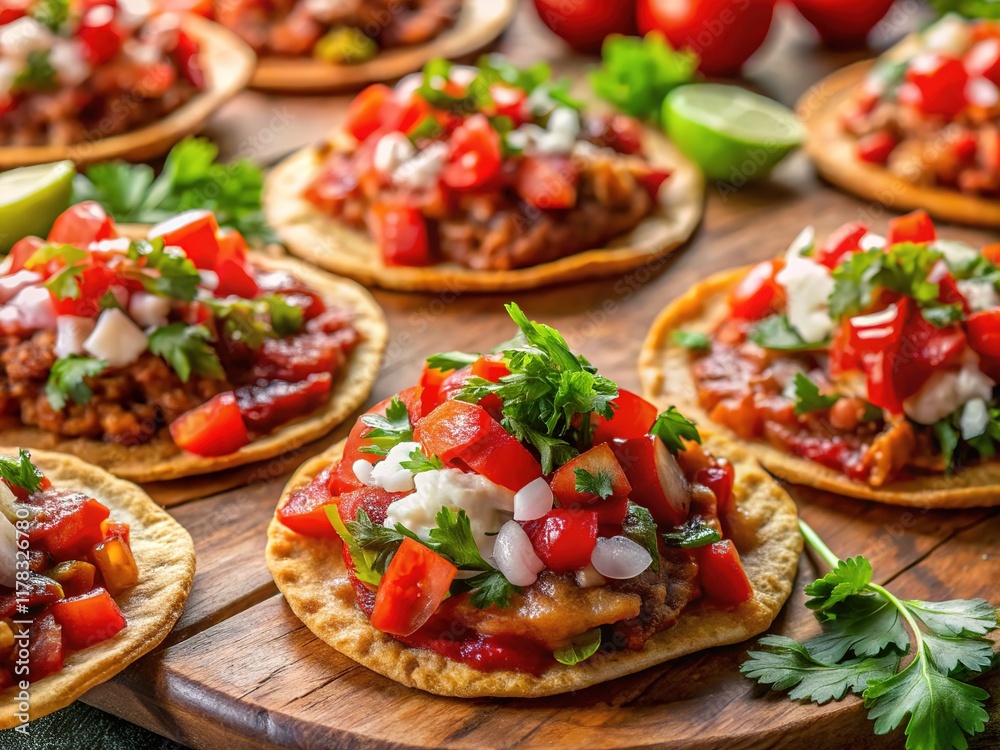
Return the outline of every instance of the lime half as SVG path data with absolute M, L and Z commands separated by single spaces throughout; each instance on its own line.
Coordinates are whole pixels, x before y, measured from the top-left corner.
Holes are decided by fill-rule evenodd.
M 71 198 L 72 182 L 76 172 L 73 162 L 69 160 L 14 169 L 0 174 L 0 252 L 7 252 L 18 239 L 30 235 L 46 236 L 55 219 L 68 207 Z
M 665 129 L 677 146 L 690 158 L 700 165 L 709 178 L 730 181 L 735 187 L 764 176 L 793 149 L 801 144 L 804 136 L 803 127 L 791 110 L 775 101 L 736 86 L 716 84 L 693 84 L 678 87 L 665 98 L 663 106 L 663 121 Z

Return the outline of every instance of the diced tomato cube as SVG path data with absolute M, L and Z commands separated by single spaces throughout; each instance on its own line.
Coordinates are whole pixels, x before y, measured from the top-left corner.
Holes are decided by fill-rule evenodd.
M 363 509 L 373 523 L 381 525 L 385 522 L 389 505 L 410 493 L 404 492 L 389 492 L 379 487 L 363 486 L 361 488 L 342 494 L 337 502 L 339 511 L 342 519 L 345 523 L 356 520 L 359 509 Z
M 1000 308 L 973 313 L 966 321 L 966 327 L 969 343 L 973 350 L 982 355 L 989 357 L 1000 357 Z
M 215 216 L 210 210 L 192 209 L 181 213 L 152 227 L 148 233 L 149 239 L 162 238 L 165 245 L 179 247 L 195 265 L 199 269 L 215 270 L 220 248 L 217 236 L 219 229 Z
M 110 514 L 109 509 L 100 502 L 81 493 L 66 491 L 51 491 L 42 496 L 42 504 L 38 508 L 35 519 L 29 531 L 29 539 L 32 545 L 49 552 L 56 560 L 80 559 L 104 538 L 102 523 Z M 32 500 L 40 497 L 37 493 Z
M 669 453 L 661 440 L 651 434 L 643 437 L 622 440 L 616 439 L 610 444 L 631 485 L 630 500 L 648 509 L 656 522 L 670 526 L 679 525 L 687 519 L 690 503 L 688 488 L 684 475 L 676 459 Z
M 419 209 L 413 206 L 383 202 L 373 204 L 368 214 L 368 226 L 381 251 L 384 262 L 389 265 L 408 266 L 426 266 L 431 264 L 430 246 L 426 221 Z
M 601 499 L 583 506 L 586 510 L 596 512 L 599 526 L 602 530 L 608 526 L 616 529 L 607 536 L 613 536 L 620 533 L 620 528 L 627 514 L 629 500 L 627 496 L 611 496 L 605 499 Z M 579 506 L 571 506 L 574 508 Z
M 764 262 L 754 266 L 732 290 L 729 297 L 730 310 L 734 317 L 746 320 L 758 320 L 777 312 L 784 303 L 784 291 L 775 278 L 785 264 L 779 259 Z
M 829 235 L 824 243 L 817 248 L 814 257 L 815 262 L 819 263 L 829 268 L 833 269 L 849 255 L 859 250 L 861 241 L 868 231 L 868 226 L 861 222 L 850 222 L 843 225 Z
M 331 493 L 330 482 L 334 467 L 328 466 L 309 483 L 292 494 L 288 501 L 277 510 L 277 518 L 286 527 L 297 533 L 313 537 L 336 537 L 336 533 L 327 516 L 324 509 L 327 505 L 336 504 L 337 498 Z
M 906 71 L 905 82 L 899 89 L 898 97 L 900 102 L 913 106 L 927 114 L 951 118 L 958 114 L 967 104 L 965 89 L 969 79 L 969 75 L 961 61 L 952 57 L 937 53 L 921 53 L 911 59 Z
M 10 273 L 12 274 L 24 268 L 26 261 L 42 247 L 47 244 L 46 240 L 33 236 L 28 236 L 20 239 L 14 244 L 8 255 L 10 262 Z
M 933 222 L 928 214 L 921 209 L 892 219 L 888 222 L 888 231 L 886 245 L 888 247 L 898 243 L 928 243 L 936 240 L 936 232 Z
M 535 552 L 550 570 L 556 573 L 569 573 L 587 566 L 595 547 L 598 533 L 598 514 L 590 509 L 557 508 L 550 511 L 542 518 L 522 524 L 533 545 Z
M 406 537 L 394 556 L 379 585 L 373 610 L 370 619 L 372 626 L 384 632 L 404 636 L 412 634 L 430 619 L 448 594 L 450 586 L 458 571 L 457 567 L 445 558 L 416 541 Z
M 64 641 L 68 647 L 75 650 L 87 648 L 109 639 L 125 628 L 127 624 L 125 618 L 109 592 L 103 588 L 98 588 L 85 594 L 61 600 L 50 606 L 49 612 L 62 628 Z
M 247 299 L 254 299 L 260 293 L 260 289 L 253 275 L 245 263 L 233 258 L 227 257 L 219 263 L 216 269 L 220 283 L 213 292 L 216 297 L 224 297 L 233 295 Z
M 50 612 L 45 612 L 34 619 L 30 627 L 29 648 L 29 675 L 30 681 L 35 682 L 45 677 L 58 672 L 63 668 L 64 652 L 62 628 Z
M 18 611 L 18 605 L 23 604 L 32 609 L 46 605 L 62 598 L 66 594 L 58 582 L 47 576 L 32 571 L 29 575 L 27 581 L 20 584 L 19 590 L 0 595 L 0 620 L 15 617 Z
M 217 395 L 205 403 L 183 414 L 172 422 L 169 427 L 170 433 L 176 445 L 181 449 L 197 455 L 212 457 L 225 455 L 233 453 L 249 443 L 249 435 L 234 393 L 228 391 Z
M 1000 38 L 991 38 L 977 42 L 966 54 L 963 60 L 964 66 L 970 77 L 983 77 L 995 84 L 1000 86 Z
M 637 438 L 646 435 L 658 416 L 657 407 L 631 391 L 620 389 L 618 397 L 612 402 L 615 409 L 611 420 L 600 416 L 592 417 L 595 421 L 593 442 L 597 444 L 617 439 Z
M 439 395 L 439 391 L 446 378 L 455 371 L 453 370 L 444 371 L 430 367 L 425 362 L 419 383 L 420 387 L 423 388 L 424 397 L 436 407 L 440 402 Z
M 101 309 L 100 304 L 101 299 L 119 279 L 116 273 L 103 265 L 90 265 L 82 270 L 77 279 L 79 294 L 75 297 L 58 298 L 53 294 L 53 300 L 57 315 L 70 315 L 80 317 L 95 317 Z
M 394 90 L 383 84 L 374 84 L 361 91 L 351 102 L 341 124 L 341 129 L 350 134 L 359 141 L 363 141 L 381 127 L 393 110 L 399 107 Z
M 735 471 L 733 465 L 727 461 L 723 461 L 717 466 L 712 466 L 699 470 L 695 476 L 695 481 L 708 487 L 712 490 L 716 498 L 716 508 L 718 516 L 722 518 L 733 509 L 733 495 L 732 491 L 735 477 Z
M 611 487 L 610 497 L 627 497 L 632 490 L 625 473 L 608 443 L 601 443 L 570 460 L 554 472 L 551 482 L 551 487 L 553 494 L 563 506 L 592 503 L 602 498 L 598 495 L 591 492 L 579 491 L 575 488 L 578 480 L 576 474 L 577 470 L 586 472 L 596 479 L 603 473 L 607 477 Z
M 702 587 L 707 598 L 720 606 L 729 607 L 737 606 L 753 597 L 753 588 L 744 570 L 736 547 L 731 540 L 726 539 L 696 549 Z
M 455 129 L 450 138 L 451 150 L 448 162 L 444 166 L 441 172 L 441 181 L 450 188 L 458 190 L 467 190 L 482 187 L 494 179 L 499 173 L 502 163 L 502 156 L 499 135 L 485 115 L 478 113 L 467 119 Z
M 77 35 L 82 45 L 84 54 L 91 65 L 98 66 L 108 62 L 118 54 L 126 37 L 126 32 L 115 22 L 115 9 L 111 5 L 101 4 L 92 6 L 84 12 L 77 31 Z
M 127 522 L 116 521 L 109 518 L 102 522 L 101 529 L 105 540 L 115 537 L 122 539 L 126 544 L 130 544 L 130 526 Z
M 121 538 L 113 537 L 95 546 L 91 554 L 91 558 L 99 571 L 105 587 L 112 595 L 117 596 L 136 585 L 139 579 L 139 571 L 129 546 Z
M 256 354 L 256 374 L 262 377 L 292 382 L 297 382 L 319 374 L 329 375 L 344 362 L 348 353 L 356 341 L 356 335 L 352 329 L 347 328 L 333 335 L 315 334 L 302 334 L 292 337 L 266 339 Z
M 889 159 L 898 142 L 893 135 L 885 131 L 877 131 L 861 137 L 856 144 L 856 156 L 862 161 L 873 164 L 885 165 Z
M 503 377 L 510 375 L 504 356 L 500 354 L 489 354 L 479 357 L 471 366 L 471 374 L 475 377 L 479 377 L 491 382 L 496 383 Z
M 559 156 L 525 157 L 519 165 L 515 182 L 515 189 L 518 195 L 531 206 L 542 210 L 569 209 L 577 204 L 577 186 L 579 179 L 579 172 L 575 165 L 567 158 Z
M 69 208 L 56 219 L 47 237 L 48 243 L 60 243 L 73 245 L 79 247 L 85 247 L 91 243 L 118 237 L 114 221 L 109 217 L 103 207 L 95 201 L 84 201 Z
M 264 381 L 263 385 L 254 385 L 242 386 L 236 390 L 236 400 L 244 424 L 256 433 L 263 434 L 295 418 L 310 414 L 328 400 L 332 387 L 332 375 L 328 372 L 309 375 L 303 380 L 296 382 L 288 382 L 281 380 Z

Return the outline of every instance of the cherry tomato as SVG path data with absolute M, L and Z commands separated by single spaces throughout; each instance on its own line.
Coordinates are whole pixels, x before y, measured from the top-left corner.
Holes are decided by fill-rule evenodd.
M 891 154 L 898 144 L 895 137 L 886 131 L 876 131 L 860 138 L 856 143 L 855 152 L 858 159 L 868 163 L 883 165 L 887 163 Z
M 152 227 L 148 234 L 149 239 L 162 238 L 166 246 L 175 246 L 181 248 L 198 269 L 216 269 L 220 246 L 217 237 L 219 227 L 214 215 L 210 210 L 192 209 L 181 213 Z
M 563 507 L 577 503 L 584 504 L 591 503 L 601 499 L 599 495 L 588 491 L 577 490 L 577 471 L 582 470 L 597 478 L 603 473 L 609 480 L 611 491 L 609 497 L 627 497 L 632 489 L 623 470 L 610 446 L 604 443 L 595 446 L 575 457 L 556 470 L 552 476 L 551 485 L 552 492 Z
M 85 12 L 81 20 L 77 35 L 83 45 L 84 55 L 92 65 L 100 65 L 109 61 L 117 55 L 120 50 L 126 34 L 115 22 L 115 9 L 110 5 L 102 4 L 93 6 Z
M 974 313 L 965 321 L 970 345 L 977 353 L 990 357 L 1000 357 L 1000 308 Z
M 846 256 L 855 252 L 859 249 L 861 239 L 868 233 L 868 226 L 861 222 L 850 222 L 842 226 L 830 234 L 822 245 L 817 248 L 814 257 L 815 261 L 831 269 L 835 268 Z
M 631 391 L 620 389 L 619 395 L 612 403 L 615 408 L 612 418 L 607 420 L 602 416 L 591 417 L 595 420 L 593 443 L 597 444 L 617 439 L 639 438 L 645 436 L 656 419 L 658 414 L 657 407 Z
M 736 547 L 731 540 L 726 539 L 696 549 L 702 587 L 708 599 L 720 605 L 728 607 L 737 606 L 753 597 L 753 589 L 744 570 Z
M 905 82 L 900 88 L 898 97 L 901 102 L 912 106 L 929 115 L 938 115 L 951 118 L 958 114 L 966 105 L 965 89 L 969 76 L 961 61 L 938 53 L 923 53 L 916 56 L 911 60 L 905 76 Z
M 612 0 L 574 0 L 570 2 L 563 0 L 533 0 L 541 22 L 578 52 L 593 53 L 599 52 L 604 38 L 611 33 L 634 35 L 636 31 L 635 8 L 632 2 Z
M 451 153 L 441 172 L 441 179 L 444 184 L 454 189 L 462 190 L 480 187 L 490 182 L 499 172 L 502 162 L 502 158 L 499 135 L 484 114 L 476 114 L 460 125 L 451 136 Z
M 80 247 L 85 247 L 90 243 L 118 237 L 114 221 L 107 214 L 103 207 L 95 201 L 84 201 L 69 208 L 57 217 L 47 237 L 49 243 L 69 244 Z
M 434 613 L 448 594 L 449 588 L 457 573 L 455 565 L 423 545 L 407 536 L 393 557 L 379 585 L 370 621 L 372 626 L 382 631 L 396 635 L 407 636 L 419 629 Z
M 418 208 L 401 204 L 376 203 L 371 206 L 368 217 L 368 225 L 382 253 L 385 264 L 403 266 L 425 266 L 431 264 L 430 246 L 426 221 Z
M 518 168 L 515 184 L 515 189 L 519 196 L 529 204 L 540 209 L 565 209 L 575 207 L 577 200 L 577 185 L 579 173 L 575 165 L 567 158 L 559 156 L 530 156 L 522 159 Z
M 761 47 L 770 29 L 774 7 L 774 0 L 637 0 L 637 17 L 639 29 L 643 35 L 654 30 L 660 31 L 675 48 L 690 48 L 700 56 L 700 68 L 703 72 L 715 75 L 735 75 L 750 56 Z
M 217 395 L 205 403 L 181 415 L 170 424 L 169 429 L 175 444 L 181 449 L 197 455 L 212 457 L 234 453 L 249 442 L 249 436 L 234 393 L 228 391 Z
M 523 523 L 523 528 L 531 540 L 535 552 L 550 570 L 556 573 L 569 573 L 587 566 L 595 547 L 598 533 L 598 514 L 594 511 L 575 508 L 555 508 L 539 519 Z
M 936 238 L 936 231 L 933 222 L 927 213 L 921 209 L 911 213 L 891 219 L 888 223 L 888 229 L 886 241 L 886 247 L 899 243 L 926 243 L 933 242 Z
M 395 111 L 398 106 L 395 93 L 391 88 L 383 84 L 373 84 L 360 92 L 351 102 L 341 124 L 342 129 L 353 136 L 359 141 L 363 141 L 371 135 L 382 126 L 390 112 Z
M 784 291 L 775 278 L 785 264 L 782 259 L 763 262 L 752 268 L 730 293 L 729 300 L 732 316 L 746 320 L 759 320 L 775 312 L 784 296 Z
M 832 47 L 841 48 L 863 45 L 870 31 L 885 16 L 895 0 L 792 0 L 795 6 L 806 20 L 816 28 L 824 42 Z

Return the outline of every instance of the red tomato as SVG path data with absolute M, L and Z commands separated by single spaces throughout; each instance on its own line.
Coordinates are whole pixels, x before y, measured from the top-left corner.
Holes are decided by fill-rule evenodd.
M 639 29 L 642 34 L 659 30 L 675 48 L 690 48 L 701 57 L 700 70 L 715 75 L 736 75 L 746 61 L 763 43 L 770 28 L 774 7 L 774 0 L 637 0 L 637 16 Z
M 212 457 L 234 453 L 249 442 L 249 436 L 234 393 L 228 391 L 217 395 L 202 405 L 182 414 L 170 424 L 169 429 L 175 444 L 181 449 L 197 455 Z
M 443 462 L 461 468 L 468 468 L 494 482 L 516 492 L 533 480 L 541 476 L 541 468 L 534 456 L 511 435 L 480 405 L 450 400 L 444 402 L 418 423 L 415 429 L 415 439 L 431 454 L 437 455 Z
M 552 492 L 562 506 L 591 503 L 601 499 L 597 494 L 579 491 L 575 488 L 577 483 L 576 470 L 587 471 L 591 476 L 596 477 L 603 472 L 609 477 L 612 491 L 610 497 L 627 497 L 632 489 L 623 470 L 610 446 L 605 443 L 595 446 L 572 459 L 556 470 L 552 476 L 551 485 Z
M 360 92 L 351 102 L 341 124 L 342 129 L 353 136 L 359 141 L 363 141 L 381 127 L 386 118 L 386 114 L 399 106 L 393 89 L 383 84 L 373 84 Z
M 896 384 L 898 353 L 894 348 L 876 352 L 864 358 L 862 365 L 868 377 L 867 384 L 868 400 L 874 405 L 894 414 L 903 414 L 902 403 L 903 399 L 897 391 Z
M 419 383 L 424 392 L 426 398 L 433 402 L 435 406 L 443 400 L 439 398 L 439 390 L 442 384 L 445 380 L 455 370 L 444 371 L 431 368 L 425 362 Z
M 1000 86 L 1000 38 L 990 38 L 976 43 L 964 57 L 963 64 L 970 77 L 983 77 Z
M 213 293 L 215 297 L 224 297 L 233 295 L 248 299 L 253 299 L 259 294 L 260 289 L 256 281 L 245 264 L 237 259 L 227 258 L 219 263 L 216 268 L 219 280 L 218 286 Z
M 856 156 L 862 161 L 874 164 L 885 165 L 897 144 L 896 138 L 886 131 L 878 131 L 861 137 L 856 144 Z
M 490 354 L 481 356 L 471 365 L 470 374 L 474 377 L 479 377 L 491 382 L 496 383 L 503 377 L 510 375 L 510 372 L 506 364 L 503 354 Z
M 559 156 L 530 156 L 522 159 L 518 168 L 515 181 L 515 189 L 519 196 L 529 204 L 540 209 L 565 209 L 575 207 L 577 200 L 577 185 L 579 178 L 579 173 L 575 165 L 567 158 Z
M 736 606 L 752 598 L 753 590 L 741 563 L 738 552 L 731 540 L 727 539 L 695 549 L 700 571 L 701 584 L 707 598 L 720 605 L 728 607 Z
M 89 243 L 117 237 L 116 225 L 100 204 L 94 201 L 85 201 L 70 207 L 56 219 L 47 237 L 48 243 L 61 243 L 74 245 L 80 247 L 86 247 Z
M 647 434 L 658 415 L 657 407 L 629 390 L 619 389 L 619 395 L 612 403 L 616 407 L 612 418 L 608 420 L 601 416 L 595 416 L 594 444 L 608 442 L 614 439 L 625 439 L 642 437 Z
M 732 489 L 734 484 L 735 472 L 733 465 L 726 461 L 717 466 L 712 466 L 699 470 L 695 477 L 695 481 L 709 487 L 715 495 L 717 512 L 720 518 L 733 509 Z
M 103 588 L 97 588 L 85 594 L 61 600 L 52 604 L 48 610 L 61 627 L 64 640 L 68 647 L 75 650 L 87 648 L 110 638 L 126 627 L 126 621 L 111 595 Z
M 563 0 L 534 0 L 535 7 L 542 22 L 553 32 L 565 41 L 575 50 L 585 53 L 599 53 L 604 38 L 611 33 L 634 35 L 636 31 L 635 8 L 633 2 L 610 0 L 574 0 L 570 2 Z
M 182 76 L 197 89 L 204 90 L 206 83 L 205 76 L 199 56 L 199 43 L 183 30 L 178 30 L 177 43 L 171 54 Z
M 898 346 L 910 311 L 911 303 L 908 298 L 903 298 L 893 307 L 888 307 L 871 315 L 857 316 L 849 319 L 850 333 L 849 345 L 854 353 L 873 353 Z
M 216 269 L 220 248 L 217 236 L 219 229 L 215 216 L 210 210 L 192 209 L 181 213 L 152 227 L 148 234 L 149 239 L 162 238 L 166 246 L 179 246 L 198 269 Z
M 886 15 L 894 0 L 793 0 L 793 3 L 806 20 L 816 28 L 824 42 L 830 46 L 839 48 L 863 45 L 871 29 Z
M 109 61 L 117 55 L 120 50 L 126 34 L 115 22 L 115 10 L 111 5 L 103 4 L 93 6 L 85 12 L 81 20 L 77 35 L 83 46 L 84 55 L 92 65 L 100 65 Z
M 29 533 L 29 540 L 32 545 L 49 553 L 58 560 L 80 559 L 105 537 L 101 523 L 110 516 L 110 510 L 97 500 L 76 492 L 67 492 L 45 497 Z
M 611 446 L 631 485 L 630 499 L 648 509 L 656 522 L 671 526 L 679 525 L 687 519 L 690 507 L 690 499 L 682 471 L 675 458 L 671 456 L 660 439 L 651 435 L 624 440 L 613 440 Z
M 63 668 L 64 650 L 62 632 L 61 627 L 50 612 L 44 612 L 32 622 L 29 644 L 29 681 L 36 681 L 58 672 Z
M 0 26 L 10 23 L 25 15 L 29 6 L 31 5 L 31 0 L 5 0 L 0 6 Z
M 53 297 L 56 312 L 60 315 L 70 315 L 82 317 L 94 317 L 100 309 L 100 299 L 118 279 L 117 275 L 105 266 L 101 265 L 92 265 L 83 269 L 77 278 L 80 291 L 78 296 L 74 299 L 69 297 L 61 299 Z
M 434 613 L 448 594 L 450 586 L 458 570 L 450 561 L 407 536 L 393 557 L 379 585 L 370 621 L 372 626 L 384 632 L 402 636 L 410 635 L 420 628 Z
M 970 315 L 966 322 L 966 326 L 970 345 L 977 353 L 990 357 L 1000 357 L 1000 307 L 995 309 L 979 312 Z
M 105 541 L 113 537 L 121 538 L 126 544 L 130 544 L 130 526 L 127 522 L 114 521 L 109 518 L 104 520 L 101 524 L 101 528 Z
M 429 238 L 426 222 L 421 212 L 416 207 L 383 203 L 374 203 L 369 211 L 368 224 L 371 232 L 379 246 L 386 264 L 404 266 L 425 266 L 431 263 Z
M 527 94 L 524 90 L 517 87 L 497 84 L 490 87 L 490 95 L 493 101 L 496 116 L 509 117 L 516 127 L 524 123 L 527 114 L 526 110 Z
M 910 105 L 929 115 L 938 115 L 948 118 L 955 117 L 966 105 L 965 89 L 969 76 L 961 61 L 941 54 L 933 53 L 922 53 L 912 59 L 907 70 L 904 84 L 900 87 L 898 97 L 900 102 Z
M 781 305 L 784 295 L 783 288 L 776 282 L 776 277 L 785 264 L 780 258 L 758 264 L 752 268 L 730 293 L 729 300 L 732 316 L 747 320 L 758 320 L 774 313 Z
M 853 253 L 859 249 L 859 243 L 868 231 L 867 225 L 861 222 L 850 222 L 840 227 L 829 235 L 824 243 L 817 248 L 814 257 L 815 261 L 831 269 L 835 268 L 846 256 Z
M 245 261 L 249 249 L 248 244 L 243 236 L 239 231 L 232 229 L 220 229 L 216 237 L 219 247 L 219 257 L 222 259 L 229 259 L 241 261 Z
M 10 259 L 11 264 L 9 273 L 12 274 L 22 269 L 29 258 L 39 249 L 47 244 L 46 240 L 33 236 L 28 236 L 20 239 L 14 244 L 8 255 Z
M 548 568 L 555 573 L 569 573 L 587 566 L 595 547 L 598 533 L 598 513 L 589 509 L 585 510 L 574 508 L 555 508 L 539 519 L 523 523 L 523 528 L 531 540 L 535 552 Z
M 484 114 L 475 114 L 460 125 L 451 136 L 451 153 L 441 172 L 441 179 L 444 184 L 454 189 L 462 190 L 478 188 L 490 182 L 499 172 L 502 162 L 502 158 L 499 135 Z
M 600 499 L 586 505 L 586 510 L 596 512 L 599 528 L 599 533 L 603 536 L 613 536 L 620 533 L 620 528 L 627 514 L 629 497 L 613 495 L 605 499 Z M 601 528 L 611 527 L 609 535 L 602 533 Z M 572 505 L 571 509 L 578 509 L 580 505 Z
M 277 518 L 284 526 L 298 533 L 314 537 L 337 537 L 336 533 L 325 512 L 325 506 L 336 504 L 337 498 L 331 494 L 329 483 L 334 469 L 329 466 L 309 483 L 292 494 L 287 502 L 277 510 Z
M 927 213 L 921 209 L 899 217 L 889 219 L 886 243 L 887 247 L 900 243 L 908 242 L 913 243 L 926 243 L 933 242 L 936 238 L 936 232 L 933 222 Z

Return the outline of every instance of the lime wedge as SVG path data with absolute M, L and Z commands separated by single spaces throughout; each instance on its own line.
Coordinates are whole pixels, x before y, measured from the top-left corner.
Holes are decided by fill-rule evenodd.
M 804 136 L 803 127 L 791 110 L 775 101 L 735 86 L 716 84 L 690 84 L 675 89 L 664 100 L 662 121 L 667 132 L 680 150 L 700 165 L 709 178 L 728 181 L 737 186 L 764 176 L 793 149 L 801 144 Z
M 0 174 L 0 252 L 7 252 L 17 240 L 29 235 L 46 236 L 55 219 L 68 207 L 71 198 L 72 182 L 76 172 L 73 162 L 69 160 L 14 169 Z

